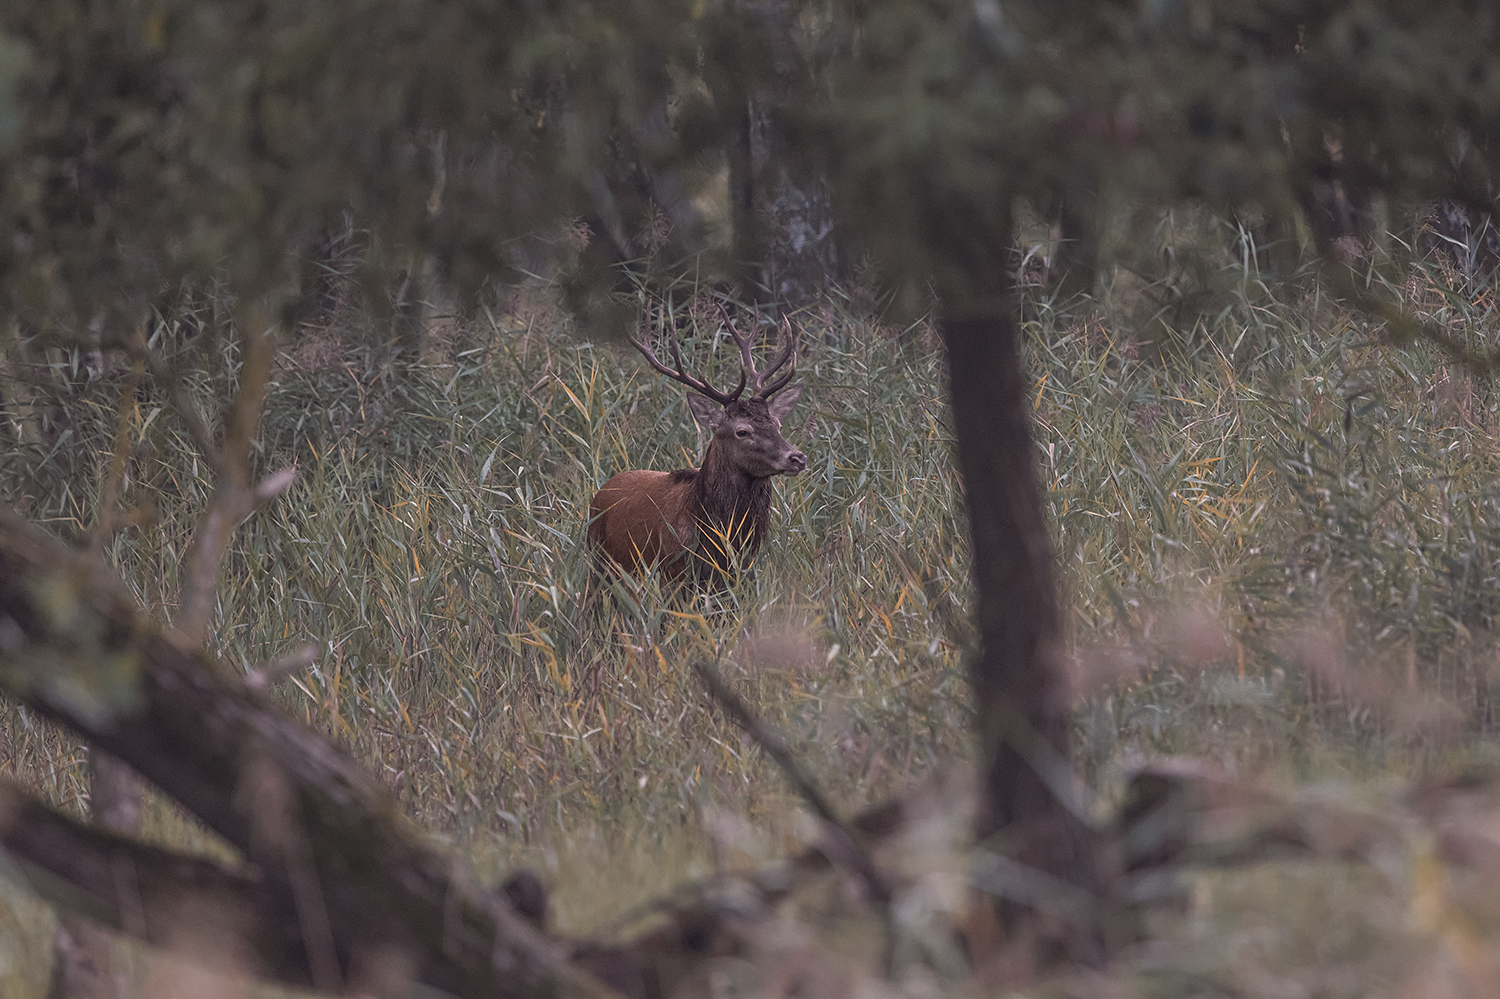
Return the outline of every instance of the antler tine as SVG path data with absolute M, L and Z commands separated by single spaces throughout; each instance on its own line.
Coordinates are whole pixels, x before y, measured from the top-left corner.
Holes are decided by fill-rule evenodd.
M 720 393 L 716 393 L 716 397 L 721 403 L 725 405 L 738 399 L 744 390 L 746 383 L 746 376 L 742 367 L 740 379 L 735 389 L 731 392 L 726 394 Z M 676 356 L 677 347 L 675 340 L 673 344 L 674 356 Z
M 739 383 L 726 399 L 723 399 L 723 404 L 727 405 L 739 398 L 739 394 L 745 390 L 745 370 L 743 364 L 739 368 Z M 728 330 L 735 340 L 737 345 L 739 341 L 739 335 L 735 332 L 735 328 L 731 322 Z M 738 355 L 744 358 L 744 350 L 740 350 Z M 729 321 L 729 315 L 724 314 L 724 321 Z M 723 313 L 723 306 L 718 306 L 719 311 Z M 750 374 L 754 375 L 754 369 L 750 368 Z
M 761 388 L 762 376 L 756 369 L 751 351 L 753 337 L 742 336 L 729 315 L 726 307 L 721 302 L 720 311 L 725 328 L 738 347 L 741 357 L 742 375 L 748 377 L 752 390 L 752 397 L 756 397 Z M 742 377 L 742 384 L 746 380 Z
M 743 373 L 739 385 L 732 394 L 722 393 L 687 372 L 681 358 L 677 341 L 674 336 L 669 342 L 676 366 L 675 371 L 661 362 L 649 346 L 649 335 L 642 342 L 627 336 L 628 341 L 644 356 L 654 369 L 660 373 L 725 406 L 739 397 L 745 385 Z
M 786 346 L 774 364 L 761 375 L 757 377 L 757 391 L 755 397 L 766 400 L 787 386 L 796 373 L 796 348 L 797 330 L 790 322 L 789 318 L 783 317 L 783 326 L 786 342 Z M 760 387 L 764 379 L 774 373 L 790 359 L 792 364 L 784 374 L 769 385 Z

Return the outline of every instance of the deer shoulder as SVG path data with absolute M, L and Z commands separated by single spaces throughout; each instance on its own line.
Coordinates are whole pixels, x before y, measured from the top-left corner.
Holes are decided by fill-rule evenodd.
M 669 577 L 728 578 L 754 558 L 768 534 L 773 477 L 799 474 L 807 465 L 807 456 L 787 442 L 781 431 L 782 421 L 800 396 L 801 384 L 791 384 L 796 368 L 796 342 L 789 325 L 786 329 L 786 345 L 776 362 L 763 372 L 755 367 L 749 337 L 742 337 L 726 319 L 726 325 L 741 354 L 741 373 L 738 386 L 731 392 L 719 391 L 686 371 L 675 339 L 670 342 L 675 368 L 665 366 L 645 342 L 631 341 L 656 370 L 688 387 L 687 401 L 695 420 L 712 435 L 700 468 L 670 471 L 634 470 L 619 473 L 607 481 L 590 502 L 590 543 L 618 567 L 635 574 L 659 566 Z M 771 377 L 786 365 L 781 377 Z

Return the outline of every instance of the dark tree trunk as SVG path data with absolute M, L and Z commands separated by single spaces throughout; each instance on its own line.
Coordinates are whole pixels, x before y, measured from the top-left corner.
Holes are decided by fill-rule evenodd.
M 825 166 L 810 150 L 816 147 L 789 131 L 788 120 L 805 103 L 814 73 L 804 60 L 796 8 L 786 0 L 745 0 L 744 11 L 764 40 L 769 57 L 769 71 L 759 74 L 762 81 L 750 100 L 751 156 L 756 215 L 762 242 L 763 283 L 778 305 L 800 306 L 818 300 L 830 279 L 837 278 L 840 264 Z
M 114 935 L 91 921 L 70 913 L 60 913 L 54 940 L 54 964 L 48 999 L 113 999 L 129 994 L 127 972 L 114 961 Z M 89 753 L 90 776 L 90 811 L 94 824 L 125 836 L 134 836 L 140 831 L 143 791 L 139 779 L 126 764 L 102 751 L 91 747 Z
M 258 952 L 260 967 L 244 970 L 285 980 L 290 967 L 301 969 L 306 981 L 327 992 L 353 987 L 399 958 L 404 975 L 458 997 L 598 997 L 598 983 L 577 974 L 507 903 L 477 888 L 406 819 L 386 788 L 346 756 L 200 653 L 187 652 L 145 620 L 129 591 L 96 559 L 72 553 L 59 541 L 0 508 L 0 690 L 129 764 L 241 851 L 262 893 L 241 910 L 292 916 L 292 932 L 269 941 L 282 946 Z M 52 873 L 66 880 L 88 873 L 52 866 Z M 0 838 L 26 837 L 26 828 L 0 829 Z M 164 886 L 174 879 L 162 864 L 152 863 Z M 32 856 L 32 861 L 67 864 L 67 858 Z M 74 693 L 75 689 L 107 691 L 96 699 Z M 76 679 L 79 688 L 56 682 L 58 674 Z M 129 677 L 128 687 L 109 686 L 119 675 Z M 234 887 L 228 873 L 214 888 Z M 2 828 L 15 815 L 0 814 Z
M 734 133 L 727 149 L 733 268 L 738 280 L 740 296 L 748 300 L 755 297 L 754 292 L 761 280 L 760 265 L 764 255 L 756 204 L 752 144 L 753 114 L 748 96 L 740 92 L 735 94 L 735 110 Z
M 1061 197 L 1057 212 L 1061 240 L 1052 266 L 1057 275 L 1057 287 L 1064 300 L 1079 294 L 1091 293 L 1096 283 L 1099 266 L 1099 210 L 1098 179 L 1096 172 L 1084 165 L 1078 165 Z
M 734 44 L 719 55 L 723 65 L 752 60 L 740 73 L 717 71 L 711 84 L 723 103 L 729 136 L 726 148 L 735 277 L 742 297 L 751 302 L 768 296 L 776 306 L 806 304 L 822 294 L 829 279 L 838 277 L 842 265 L 825 165 L 808 151 L 816 145 L 789 128 L 788 121 L 806 101 L 814 76 L 802 53 L 796 9 L 785 0 L 740 0 L 736 7 Z
M 761 121 L 755 153 L 760 222 L 765 237 L 765 283 L 778 304 L 794 306 L 816 301 L 825 291 L 829 281 L 839 278 L 842 265 L 827 182 L 820 165 L 789 141 L 771 108 L 755 108 Z
M 1063 647 L 1053 563 L 1031 429 L 1028 383 L 1021 362 L 1018 300 L 1005 249 L 1012 245 L 1009 213 L 997 213 L 988 232 L 958 229 L 983 247 L 965 259 L 962 272 L 950 275 L 940 325 L 948 354 L 951 400 L 958 456 L 970 518 L 977 621 L 981 646 L 969 663 L 982 751 L 982 781 L 977 833 L 995 853 L 1078 887 L 1089 904 L 1069 922 L 1000 896 L 995 909 L 1007 943 L 1033 944 L 1039 962 L 1097 960 L 1103 953 L 1108 906 L 1098 838 L 1068 802 L 1074 778 L 1069 759 L 1070 704 L 1062 661 Z

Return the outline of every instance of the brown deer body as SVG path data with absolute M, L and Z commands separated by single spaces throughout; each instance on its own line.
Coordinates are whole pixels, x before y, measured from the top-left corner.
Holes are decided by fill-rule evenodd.
M 740 350 L 742 370 L 739 388 L 722 394 L 685 372 L 674 340 L 672 347 L 676 370 L 664 366 L 646 344 L 632 341 L 654 368 L 690 388 L 687 400 L 696 421 L 713 434 L 700 468 L 671 471 L 632 470 L 617 474 L 605 483 L 591 501 L 589 535 L 592 545 L 620 567 L 635 574 L 658 565 L 669 579 L 705 581 L 730 577 L 756 555 L 768 531 L 773 476 L 799 474 L 806 466 L 808 459 L 781 436 L 781 422 L 801 395 L 801 384 L 788 385 L 795 372 L 795 342 L 789 329 L 786 349 L 767 372 L 756 372 L 747 339 L 728 327 Z M 765 380 L 790 359 L 788 372 L 768 385 Z M 753 389 L 748 399 L 739 398 L 748 384 Z

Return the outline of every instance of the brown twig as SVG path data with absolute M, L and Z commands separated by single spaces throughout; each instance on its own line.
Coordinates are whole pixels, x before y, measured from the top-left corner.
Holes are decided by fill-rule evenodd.
M 1422 320 L 1397 304 L 1362 286 L 1351 267 L 1324 254 L 1325 271 L 1339 293 L 1353 300 L 1362 311 L 1384 323 L 1387 329 L 1384 339 L 1400 347 L 1415 341 L 1424 341 L 1433 345 L 1470 373 L 1481 378 L 1492 378 L 1500 368 L 1500 352 L 1477 351 L 1464 344 L 1438 325 Z
M 245 677 L 245 683 L 247 687 L 258 692 L 264 692 L 281 680 L 313 664 L 316 660 L 318 652 L 318 645 L 309 643 L 289 654 L 247 673 Z
M 179 610 L 174 624 L 179 637 L 190 646 L 200 646 L 206 641 L 214 610 L 223 555 L 236 528 L 263 505 L 290 485 L 293 472 L 281 469 L 252 489 L 250 459 L 252 443 L 260 422 L 271 369 L 273 346 L 269 312 L 263 304 L 247 307 L 237 326 L 242 345 L 242 363 L 238 389 L 226 412 L 224 443 L 217 457 L 215 491 L 200 520 L 186 554 Z
M 856 831 L 838 816 L 820 790 L 795 759 L 781 736 L 757 717 L 711 665 L 701 660 L 692 663 L 692 669 L 703 683 L 710 696 L 780 768 L 798 793 L 829 828 L 837 851 L 846 856 L 830 859 L 844 861 L 864 880 L 873 898 L 883 905 L 891 900 L 891 890 L 878 870 Z
M 110 464 L 102 488 L 93 535 L 93 545 L 101 548 L 108 544 L 115 531 L 119 519 L 117 508 L 130 453 L 130 433 L 136 411 L 135 394 L 145 367 L 143 358 L 136 356 L 131 371 L 121 391 L 117 415 L 116 431 Z

